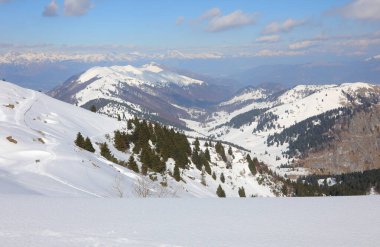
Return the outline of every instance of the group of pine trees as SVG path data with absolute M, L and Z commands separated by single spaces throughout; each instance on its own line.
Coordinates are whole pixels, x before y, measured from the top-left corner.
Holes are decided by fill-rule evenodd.
M 249 154 L 248 154 L 246 158 L 246 159 L 248 163 L 248 167 L 249 169 L 252 174 L 252 175 L 256 175 L 257 173 L 257 168 L 259 164 L 259 163 L 256 157 L 252 160 Z
M 209 145 L 206 141 L 206 150 L 204 151 L 200 149 L 200 143 L 198 138 L 197 137 L 193 143 L 194 147 L 192 151 L 191 158 L 191 160 L 194 164 L 198 170 L 202 171 L 204 169 L 210 176 L 212 173 L 211 167 L 210 165 L 211 159 L 208 147 Z
M 202 182 L 206 187 L 206 181 L 205 176 L 207 172 L 216 181 L 216 172 L 212 172 L 210 164 L 211 160 L 210 152 L 209 148 L 214 146 L 209 140 L 204 143 L 205 149 L 201 149 L 199 140 L 197 137 L 192 144 L 193 149 L 184 134 L 159 124 L 155 124 L 135 118 L 127 121 L 127 131 L 116 130 L 114 133 L 113 144 L 116 149 L 122 152 L 130 151 L 132 154 L 127 162 L 118 159 L 113 155 L 106 142 L 99 144 L 100 154 L 108 160 L 128 168 L 138 173 L 146 175 L 149 170 L 155 172 L 162 173 L 166 171 L 166 162 L 170 157 L 175 161 L 175 165 L 171 174 L 176 181 L 181 181 L 181 169 L 186 169 L 190 163 L 190 159 L 194 163 L 195 167 L 202 172 Z M 75 142 L 76 145 L 91 152 L 95 152 L 93 145 L 88 137 L 84 138 L 82 134 L 78 133 Z M 214 147 L 217 154 L 220 156 L 223 161 L 227 162 L 227 157 L 224 147 L 221 142 L 217 142 Z M 256 174 L 256 166 L 258 162 L 256 158 L 252 160 L 248 154 L 247 159 L 249 168 L 252 174 Z M 220 184 L 216 193 L 220 197 L 225 197 L 226 195 Z M 238 193 L 241 197 L 246 196 L 243 186 Z M 140 169 L 134 157 L 139 155 L 141 163 Z M 225 183 L 225 177 L 223 173 L 219 173 L 221 183 Z M 233 151 L 230 146 L 228 150 L 228 155 L 233 156 Z
M 180 168 L 185 169 L 189 163 L 189 157 L 192 152 L 190 145 L 185 135 L 161 125 L 149 123 L 144 120 L 139 120 L 135 118 L 127 121 L 127 132 L 115 131 L 114 136 L 114 147 L 120 151 L 125 152 L 131 148 L 131 144 L 133 144 L 132 152 L 140 156 L 140 160 L 142 164 L 141 173 L 146 174 L 149 169 L 155 172 L 161 173 L 166 171 L 166 161 L 170 158 L 174 159 L 175 163 L 175 168 L 173 172 L 173 175 L 177 181 L 180 181 Z
M 89 137 L 84 138 L 82 134 L 79 131 L 75 140 L 75 144 L 79 147 L 84 149 L 90 152 L 94 153 L 95 151 L 94 147 L 93 146 Z
M 295 182 L 288 182 L 290 185 L 290 187 L 293 191 L 293 196 L 320 196 L 324 195 L 331 196 L 367 195 L 373 188 L 377 193 L 380 193 L 380 169 L 371 170 L 360 172 L 356 172 L 337 175 L 310 175 L 305 177 L 301 177 Z M 331 179 L 336 182 L 332 185 L 327 185 L 327 178 Z M 325 182 L 320 183 L 321 179 Z

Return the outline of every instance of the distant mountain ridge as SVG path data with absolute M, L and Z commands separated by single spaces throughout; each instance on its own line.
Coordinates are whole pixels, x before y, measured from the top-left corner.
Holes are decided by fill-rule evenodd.
M 329 127 L 320 129 L 320 135 L 331 135 L 338 136 L 340 130 L 336 125 L 340 120 L 337 116 L 324 117 L 324 114 L 346 108 L 355 113 L 360 109 L 377 114 L 379 113 L 373 110 L 380 100 L 380 86 L 362 82 L 337 84 L 313 85 L 298 85 L 287 89 L 276 83 L 265 83 L 258 86 L 245 87 L 224 100 L 226 94 L 216 94 L 222 89 L 217 86 L 201 80 L 181 75 L 162 66 L 150 63 L 141 67 L 123 66 L 101 68 L 95 67 L 71 79 L 65 84 L 50 93 L 54 97 L 85 108 L 95 105 L 100 113 L 116 118 L 129 119 L 135 116 L 146 119 L 156 121 L 185 130 L 188 135 L 221 140 L 238 145 L 251 151 L 258 158 L 281 172 L 287 169 L 286 173 L 305 173 L 304 168 L 300 167 L 292 171 L 285 167 L 300 165 L 305 158 L 314 151 L 327 147 L 325 144 L 334 139 L 328 138 L 319 139 L 321 143 L 313 144 L 312 132 L 318 131 L 318 124 Z M 282 138 L 288 141 L 276 141 L 274 146 L 270 137 L 274 135 L 286 135 L 291 128 L 293 136 Z M 293 150 L 297 145 L 293 143 L 296 139 L 306 147 L 298 150 Z M 353 172 L 366 166 L 360 165 L 352 165 Z M 356 121 L 355 115 L 349 115 L 345 121 Z M 333 162 L 335 171 L 339 171 L 339 164 Z M 377 162 L 372 162 L 370 167 L 377 168 Z M 373 118 L 372 127 L 376 125 L 377 118 Z M 312 163 L 307 167 L 316 167 Z M 307 119 L 314 119 L 309 124 Z M 343 170 L 350 173 L 350 168 Z M 304 124 L 308 126 L 305 133 Z M 347 160 L 348 156 L 339 159 Z M 358 129 L 354 129 L 352 133 L 356 133 Z M 376 140 L 370 139 L 371 143 Z
M 49 95 L 61 100 L 87 108 L 94 104 L 101 113 L 115 117 L 119 114 L 121 109 L 126 116 L 127 119 L 129 115 L 137 115 L 145 118 L 175 125 L 185 126 L 181 118 L 192 118 L 187 109 L 193 107 L 204 107 L 214 104 L 223 97 L 226 93 L 223 87 L 211 85 L 204 81 L 179 74 L 155 63 L 150 63 L 140 67 L 136 67 L 129 65 L 125 66 L 95 67 L 69 79 L 66 83 L 49 92 Z

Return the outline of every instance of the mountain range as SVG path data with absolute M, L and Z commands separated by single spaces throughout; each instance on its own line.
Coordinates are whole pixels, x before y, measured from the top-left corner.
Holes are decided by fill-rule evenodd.
M 95 67 L 72 77 L 63 84 L 46 94 L 23 88 L 1 80 L 0 107 L 1 146 L 0 157 L 1 193 L 59 196 L 118 197 L 212 197 L 312 195 L 334 193 L 326 190 L 342 179 L 335 174 L 367 171 L 380 168 L 379 150 L 380 146 L 380 86 L 362 82 L 319 85 L 300 85 L 289 88 L 274 83 L 245 87 L 235 92 L 226 92 L 226 88 L 195 76 L 154 63 L 138 66 L 123 66 Z M 327 184 L 322 191 L 316 191 L 314 187 L 305 187 L 304 182 Z M 358 193 L 368 193 L 377 186 L 369 181 Z M 339 192 L 349 193 L 343 186 Z M 314 174 L 322 177 L 305 177 Z M 366 178 L 372 178 L 371 172 Z
M 135 116 L 156 121 L 185 130 L 186 135 L 225 141 L 243 147 L 281 174 L 293 175 L 320 172 L 325 173 L 350 172 L 379 167 L 380 163 L 377 156 L 379 137 L 369 133 L 377 133 L 378 119 L 370 116 L 371 121 L 364 123 L 357 123 L 365 115 L 376 116 L 380 94 L 379 86 L 362 82 L 338 84 L 312 85 L 299 85 L 290 88 L 274 83 L 246 87 L 234 93 L 215 93 L 223 91 L 216 85 L 172 71 L 158 64 L 148 64 L 141 67 L 126 66 L 118 67 L 95 67 L 71 79 L 49 93 L 52 97 L 89 109 L 92 105 L 96 106 L 98 112 L 115 118 L 128 119 Z M 359 125 L 364 128 L 361 132 L 352 126 Z M 359 138 L 361 143 L 369 143 L 369 147 L 363 144 L 358 146 Z M 316 155 L 330 158 L 315 158 Z M 347 143 L 342 153 L 343 143 Z

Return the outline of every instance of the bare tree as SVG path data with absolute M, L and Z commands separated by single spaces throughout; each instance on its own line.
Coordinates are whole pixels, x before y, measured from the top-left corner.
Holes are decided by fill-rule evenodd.
M 201 184 L 205 186 L 207 185 L 206 182 L 206 178 L 205 167 L 203 164 L 201 174 Z
M 152 195 L 152 188 L 153 190 L 152 182 L 147 180 L 148 179 L 139 178 L 134 186 L 134 191 L 136 196 L 143 198 L 144 198 L 148 197 Z
M 123 175 L 119 173 L 119 174 L 116 175 L 114 181 L 113 188 L 119 198 L 123 198 L 125 195 L 125 193 L 123 187 Z

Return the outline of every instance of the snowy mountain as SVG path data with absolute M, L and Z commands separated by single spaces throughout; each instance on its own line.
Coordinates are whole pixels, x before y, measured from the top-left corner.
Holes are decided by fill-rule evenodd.
M 252 154 L 271 166 L 280 173 L 286 172 L 292 174 L 304 173 L 303 160 L 312 148 L 312 143 L 316 136 L 310 134 L 314 132 L 318 135 L 331 135 L 330 140 L 339 138 L 348 130 L 346 126 L 334 126 L 340 121 L 345 120 L 349 126 L 357 126 L 374 130 L 380 122 L 374 118 L 379 116 L 377 109 L 380 96 L 380 90 L 378 86 L 365 83 L 350 83 L 338 85 L 300 85 L 285 91 L 277 92 L 263 98 L 260 94 L 248 94 L 244 92 L 221 104 L 219 110 L 213 112 L 205 122 L 199 123 L 192 121 L 186 121 L 189 128 L 196 130 L 202 134 L 240 145 L 250 150 Z M 335 161 L 316 160 L 312 162 L 322 168 L 334 166 L 338 169 L 332 172 L 342 171 L 337 166 L 345 166 L 347 171 L 378 168 L 380 164 L 377 158 L 373 161 L 353 160 L 346 156 L 341 157 L 338 152 L 330 158 Z M 305 152 L 298 155 L 289 155 L 295 147 L 302 139 L 305 146 Z M 373 121 L 369 127 L 367 123 L 358 123 L 358 115 L 367 112 Z M 242 104 L 249 99 L 250 103 L 234 109 L 226 109 L 221 107 L 237 100 Z M 360 138 L 365 138 L 365 134 L 347 134 L 353 143 L 358 142 Z M 366 139 L 375 149 L 367 149 L 377 153 L 379 139 L 375 138 L 370 140 Z M 269 138 L 274 135 L 278 138 L 276 143 L 268 143 Z M 281 139 L 286 141 L 279 141 L 278 135 L 286 136 L 291 131 L 295 134 Z M 350 109 L 351 115 L 344 116 L 342 108 Z M 344 148 L 355 153 L 359 152 L 353 146 Z M 280 167 L 292 167 L 291 171 L 287 169 L 280 169 Z M 308 124 L 305 130 L 301 130 L 304 124 Z M 322 140 L 318 148 L 324 148 Z M 360 152 L 364 160 L 364 152 Z M 330 114 L 333 118 L 325 117 Z M 320 128 L 329 125 L 329 128 Z M 298 162 L 292 163 L 299 158 Z M 307 165 L 312 167 L 315 165 Z
M 203 81 L 179 74 L 169 69 L 154 63 L 150 63 L 139 67 L 129 66 L 95 67 L 81 74 L 70 79 L 63 85 L 53 90 L 49 94 L 58 99 L 87 108 L 95 104 L 99 112 L 114 117 L 118 116 L 127 119 L 132 115 L 178 126 L 185 124 L 179 118 L 192 118 L 191 110 L 196 111 L 197 107 L 211 104 L 217 101 L 224 93 L 220 88 L 210 85 Z
M 220 89 L 203 81 L 179 74 L 159 65 L 151 63 L 140 67 L 127 66 L 97 67 L 71 79 L 66 84 L 49 93 L 54 97 L 85 108 L 95 105 L 100 113 L 120 119 L 129 119 L 135 116 L 186 130 L 187 135 L 224 141 L 238 145 L 250 151 L 253 156 L 266 163 L 279 174 L 290 176 L 311 173 L 327 172 L 337 173 L 379 168 L 380 160 L 372 155 L 378 151 L 377 144 L 380 140 L 367 138 L 364 132 L 358 133 L 359 127 L 355 129 L 351 126 L 359 126 L 367 125 L 369 132 L 376 128 L 378 120 L 371 116 L 378 116 L 376 108 L 380 98 L 380 90 L 378 86 L 361 82 L 355 83 L 316 85 L 299 85 L 286 90 L 277 84 L 265 84 L 255 87 L 249 87 L 241 89 L 228 99 L 223 101 L 224 94 L 212 93 Z M 363 116 L 364 112 L 369 112 L 370 123 L 360 123 L 359 115 Z M 371 143 L 369 148 L 358 148 L 353 144 L 358 142 Z M 344 148 L 355 154 L 354 160 L 348 152 L 341 152 L 343 143 L 351 143 Z M 334 150 L 333 155 L 327 155 L 329 151 Z M 315 157 L 329 157 L 328 160 Z M 342 126 L 342 122 L 348 123 Z M 372 157 L 368 161 L 366 157 Z
M 198 169 L 188 156 L 189 163 L 185 167 L 180 169 L 181 180 L 177 182 L 172 176 L 175 171 L 176 162 L 169 156 L 164 164 L 164 170 L 158 173 L 148 169 L 146 176 L 134 172 L 125 165 L 133 154 L 139 170 L 142 171 L 146 157 L 142 157 L 134 152 L 142 137 L 131 143 L 129 149 L 119 151 L 115 146 L 115 130 L 119 130 L 131 136 L 138 134 L 137 128 L 142 126 L 130 122 L 120 121 L 59 101 L 41 93 L 19 87 L 11 83 L 0 81 L 0 147 L 0 194 L 32 194 L 52 196 L 87 197 L 132 197 L 141 196 L 145 193 L 155 197 L 171 196 L 186 197 L 215 197 L 217 188 L 220 184 L 227 196 L 237 197 L 239 189 L 243 187 L 247 196 L 273 196 L 280 193 L 281 185 L 274 181 L 272 177 L 264 171 L 252 176 L 246 160 L 247 153 L 239 148 L 231 147 L 232 154 L 227 153 L 223 160 L 217 152 L 216 147 L 208 147 L 210 156 L 209 166 L 211 170 L 210 174 Z M 74 142 L 79 132 L 89 139 L 95 149 L 93 153 L 79 147 Z M 205 152 L 207 147 L 206 141 L 200 140 L 199 153 Z M 149 141 L 150 151 L 153 155 L 157 144 Z M 108 146 L 111 156 L 104 155 L 104 145 Z M 186 82 L 200 83 L 186 78 Z M 229 146 L 225 144 L 219 144 L 227 150 Z M 191 149 L 196 148 L 194 144 L 189 144 Z M 191 138 L 187 142 L 193 143 L 195 139 Z M 162 140 L 157 137 L 155 141 Z

